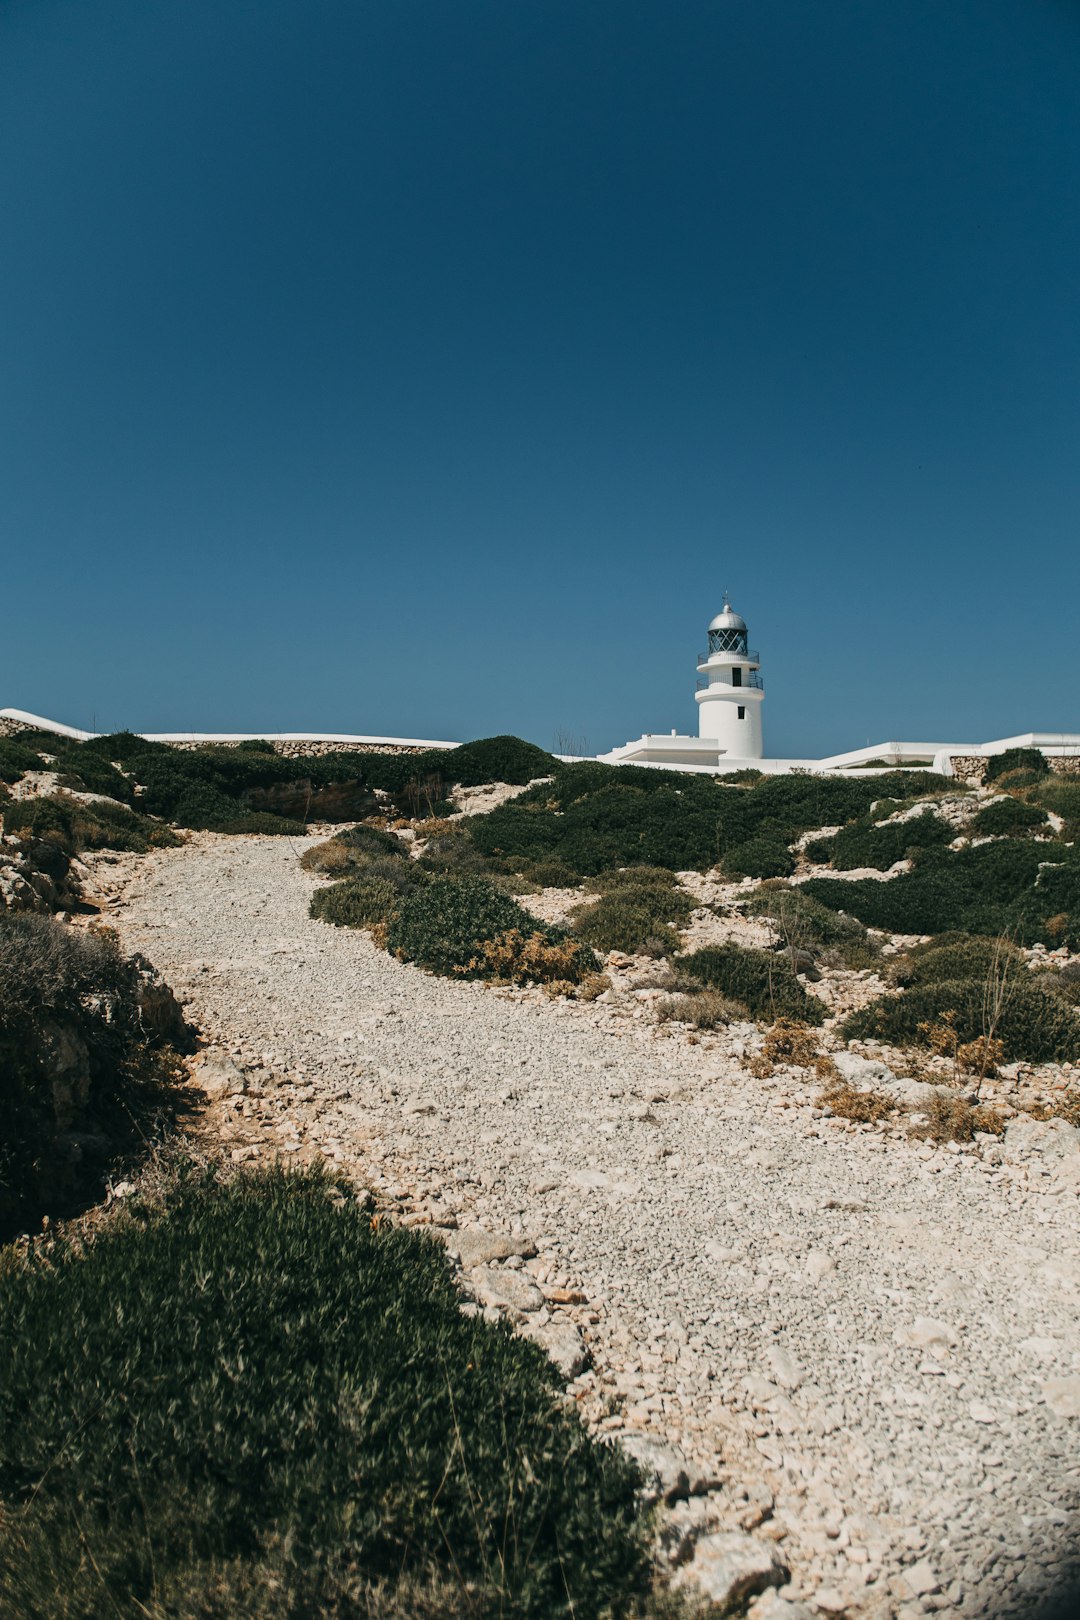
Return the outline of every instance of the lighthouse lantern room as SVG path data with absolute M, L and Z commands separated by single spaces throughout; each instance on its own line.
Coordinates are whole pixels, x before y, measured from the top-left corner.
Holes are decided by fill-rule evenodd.
M 717 742 L 720 753 L 742 759 L 763 758 L 762 708 L 764 693 L 758 652 L 749 648 L 747 626 L 742 617 L 733 611 L 725 595 L 723 610 L 708 625 L 708 649 L 699 655 L 696 699 L 699 709 L 699 737 Z

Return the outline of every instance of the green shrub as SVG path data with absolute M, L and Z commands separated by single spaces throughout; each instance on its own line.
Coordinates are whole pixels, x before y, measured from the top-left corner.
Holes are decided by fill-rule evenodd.
M 987 760 L 984 778 L 984 782 L 988 784 L 1007 774 L 1021 770 L 1043 776 L 1048 775 L 1050 768 L 1044 755 L 1038 748 L 1025 748 L 1019 747 L 1006 750 L 999 754 L 991 756 Z
M 617 894 L 604 897 L 590 905 L 576 909 L 572 919 L 575 933 L 588 944 L 604 952 L 613 951 L 654 956 L 673 953 L 679 948 L 679 935 L 658 913 L 658 908 L 647 900 Z
M 522 867 L 522 875 L 534 883 L 538 889 L 553 888 L 578 888 L 582 881 L 580 875 L 572 868 L 557 858 L 536 862 L 525 862 Z
M 472 875 L 492 877 L 522 863 L 510 861 L 502 862 L 483 853 L 472 840 L 467 825 L 458 825 L 428 837 L 417 860 L 421 868 L 430 873 L 441 875 Z
M 78 745 L 80 751 L 88 755 L 95 755 L 107 761 L 126 764 L 138 757 L 153 753 L 169 756 L 173 753 L 168 744 L 153 742 L 142 736 L 126 730 L 117 733 L 100 735 Z
M 825 865 L 831 863 L 836 844 L 836 834 L 809 839 L 802 847 L 805 857 L 812 865 Z
M 781 841 L 760 835 L 732 848 L 725 853 L 722 863 L 725 873 L 731 876 L 764 879 L 788 876 L 795 870 L 795 860 L 789 848 Z
M 1004 973 L 1011 977 L 1026 970 L 1022 953 L 1009 940 L 972 936 L 946 937 L 912 950 L 896 964 L 894 972 L 897 982 L 924 984 L 972 979 L 985 984 L 989 976 Z
M 122 805 L 103 802 L 86 802 L 59 792 L 55 795 L 9 802 L 2 807 L 4 832 L 55 843 L 69 855 L 92 849 L 105 848 L 142 853 L 153 847 L 172 847 L 179 841 L 169 828 Z
M 970 831 L 977 836 L 1010 836 L 1044 826 L 1048 820 L 1046 810 L 1010 796 L 1004 796 L 990 802 L 981 808 L 971 824 Z
M 661 1022 L 674 1021 L 686 1023 L 699 1030 L 713 1030 L 743 1019 L 747 1013 L 745 1008 L 718 990 L 700 989 L 695 992 L 670 996 L 658 1004 L 657 1015 Z
M 753 1017 L 772 1021 L 781 1016 L 797 1019 L 810 1024 L 819 1024 L 826 1013 L 822 1003 L 805 991 L 783 953 L 728 944 L 701 949 L 678 959 L 677 967 L 710 988 L 718 990 L 746 1008 Z
M 470 835 L 482 853 L 535 861 L 557 858 L 587 877 L 614 867 L 647 864 L 678 870 L 709 870 L 728 852 L 761 838 L 772 851 L 790 844 L 803 832 L 862 816 L 882 795 L 942 792 L 948 787 L 943 778 L 925 772 L 863 780 L 820 777 L 771 777 L 751 788 L 670 772 L 583 762 L 558 768 L 552 781 L 534 785 L 510 802 L 470 821 Z
M 538 778 L 552 776 L 560 767 L 560 762 L 552 755 L 538 746 L 514 736 L 503 735 L 466 743 L 448 752 L 443 771 L 448 779 L 462 786 L 476 786 L 497 782 L 516 785 L 524 785 Z
M 961 1045 L 978 1040 L 989 1031 L 987 989 L 984 977 L 967 977 L 952 981 L 944 980 L 915 984 L 898 995 L 884 996 L 848 1017 L 841 1031 L 847 1039 L 877 1039 L 897 1045 L 931 1044 L 923 1026 L 939 1023 L 947 1015 L 955 1015 L 956 1038 Z M 1072 1061 L 1080 1056 L 1080 1017 L 1066 1001 L 1034 979 L 1010 975 L 1005 986 L 1003 1011 L 994 1031 L 1007 1060 L 1041 1061 Z
M 361 823 L 350 828 L 335 833 L 334 837 L 336 841 L 355 850 L 375 854 L 408 857 L 408 847 L 402 839 L 390 830 Z
M 1026 944 L 1041 940 L 1056 945 L 1080 942 L 1080 852 L 1059 844 L 1050 845 L 1005 839 L 961 850 L 927 849 L 919 855 L 914 870 L 886 881 L 874 880 L 809 879 L 801 888 L 830 909 L 847 912 L 871 926 L 906 934 L 935 934 L 948 930 L 997 935 L 1011 930 Z
M 0 737 L 0 783 L 12 784 L 18 781 L 26 772 L 42 770 L 46 767 L 38 752 L 14 738 Z
M 503 1325 L 464 1316 L 443 1247 L 413 1232 L 371 1221 L 371 1210 L 315 1172 L 273 1171 L 225 1180 L 193 1172 L 181 1179 L 163 1212 L 138 1206 L 85 1246 L 61 1244 L 46 1263 L 11 1267 L 0 1280 L 0 1609 L 45 1620 L 214 1615 L 246 1620 L 314 1615 L 542 1620 L 622 1614 L 649 1579 L 646 1538 L 634 1503 L 639 1474 L 620 1451 L 591 1439 L 561 1398 L 554 1370 L 538 1348 Z M 444 1594 L 414 1608 L 407 1594 L 423 1590 Z
M 587 887 L 601 898 L 576 908 L 573 914 L 574 931 L 584 941 L 602 951 L 616 950 L 634 954 L 661 955 L 678 950 L 679 940 L 675 928 L 686 921 L 695 907 L 695 901 L 667 869 L 642 866 L 610 871 L 590 880 Z
M 552 946 L 566 941 L 565 931 L 553 928 L 528 913 L 508 895 L 484 878 L 469 876 L 434 877 L 428 884 L 406 897 L 388 929 L 387 949 L 400 958 L 446 976 L 476 978 L 488 976 L 483 963 L 483 945 L 513 931 L 526 938 L 538 935 Z M 582 952 L 580 975 L 596 970 L 591 952 Z
M 881 950 L 870 939 L 865 926 L 855 918 L 830 910 L 805 892 L 805 885 L 764 887 L 755 893 L 746 907 L 747 915 L 766 917 L 773 923 L 781 940 L 792 950 L 824 955 L 829 964 L 860 968 L 873 965 Z
M 1027 794 L 1028 801 L 1068 820 L 1080 821 L 1080 779 L 1050 776 Z
M 168 1073 L 151 1050 L 157 1043 L 144 1027 L 139 960 L 123 957 L 113 935 L 72 929 L 36 914 L 0 912 L 0 1231 L 11 1232 L 12 1224 L 43 1207 L 55 1211 L 77 1183 L 70 1158 L 56 1150 L 57 1135 L 90 1116 L 116 1134 L 118 1144 L 128 1145 L 140 1108 L 159 1098 Z
M 385 924 L 401 904 L 401 890 L 383 877 L 361 875 L 352 877 L 317 890 L 311 897 L 309 912 L 312 917 L 338 926 L 365 929 L 381 923 Z
M 303 836 L 308 830 L 305 823 L 265 811 L 246 811 L 232 818 L 223 818 L 213 830 L 230 835 L 252 834 L 257 835 L 278 835 Z
M 845 826 L 832 840 L 831 862 L 838 870 L 849 870 L 862 867 L 884 870 L 905 859 L 913 850 L 948 844 L 954 836 L 952 827 L 941 818 L 928 811 L 912 819 L 875 825 L 861 821 Z
M 257 738 L 250 738 L 240 742 L 237 746 L 240 751 L 276 756 L 276 751 L 272 743 L 265 739 Z

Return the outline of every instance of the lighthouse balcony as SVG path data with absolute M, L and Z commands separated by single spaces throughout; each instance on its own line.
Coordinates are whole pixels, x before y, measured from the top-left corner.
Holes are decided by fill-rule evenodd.
M 750 689 L 764 691 L 763 679 L 759 671 L 755 670 L 746 671 L 743 682 L 740 686 L 724 681 L 713 681 L 707 677 L 701 676 L 697 679 L 696 688 L 698 692 L 711 689 L 726 692 L 724 693 Z
M 758 665 L 760 661 L 758 650 L 743 648 L 739 650 L 724 648 L 712 648 L 707 652 L 700 652 L 697 656 L 697 666 L 699 670 L 707 668 L 726 667 L 737 663 Z

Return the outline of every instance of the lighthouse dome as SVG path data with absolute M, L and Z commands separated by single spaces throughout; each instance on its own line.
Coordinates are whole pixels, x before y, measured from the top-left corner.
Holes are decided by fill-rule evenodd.
M 725 598 L 723 610 L 710 621 L 708 628 L 710 632 L 727 630 L 746 633 L 747 627 L 743 618 L 732 610 L 729 601 Z

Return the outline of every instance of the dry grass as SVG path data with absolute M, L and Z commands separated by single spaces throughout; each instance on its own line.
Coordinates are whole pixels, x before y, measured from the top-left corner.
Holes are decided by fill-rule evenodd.
M 685 1023 L 698 1030 L 708 1030 L 724 1027 L 732 1022 L 745 1020 L 748 1015 L 745 1008 L 720 992 L 706 989 L 693 993 L 676 995 L 659 1004 L 657 1011 L 660 1021 L 675 1021 Z
M 582 977 L 583 946 L 577 941 L 569 939 L 552 941 L 540 933 L 526 934 L 520 929 L 508 929 L 481 944 L 478 955 L 469 962 L 469 970 L 500 983 L 525 984 L 530 983 L 564 987 L 570 993 Z
M 773 1074 L 777 1065 L 808 1068 L 816 1065 L 819 1055 L 818 1041 L 813 1032 L 803 1023 L 798 1020 L 779 1018 L 766 1034 L 761 1051 L 749 1063 L 750 1072 L 759 1078 L 767 1078 Z
M 941 1093 L 930 1100 L 926 1108 L 919 1111 L 926 1115 L 926 1123 L 913 1128 L 912 1134 L 917 1137 L 937 1142 L 971 1142 L 976 1132 L 999 1135 L 1004 1132 L 1006 1122 L 1004 1116 L 993 1109 L 983 1105 L 974 1105 L 961 1096 Z
M 894 1112 L 896 1105 L 892 1099 L 877 1093 L 860 1090 L 844 1080 L 838 1078 L 826 1084 L 819 1096 L 819 1103 L 833 1114 L 858 1123 L 879 1124 Z

